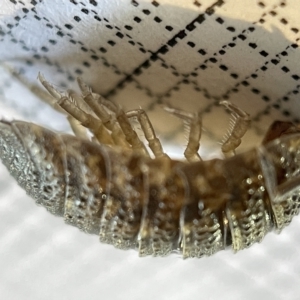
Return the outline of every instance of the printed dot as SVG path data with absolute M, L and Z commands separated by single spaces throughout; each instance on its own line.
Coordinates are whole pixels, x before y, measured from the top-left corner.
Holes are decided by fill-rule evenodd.
M 219 68 L 224 71 L 227 71 L 229 69 L 224 65 L 220 65 Z
M 216 63 L 217 61 L 217 59 L 215 58 L 210 58 L 209 61 L 213 62 L 211 63 Z
M 149 15 L 151 12 L 149 10 L 145 9 L 141 11 L 146 15 Z
M 143 48 L 139 48 L 139 49 L 142 53 L 146 53 L 146 50 Z
M 89 51 L 88 50 L 87 48 L 83 47 L 81 47 L 81 50 L 85 52 Z
M 255 28 L 254 27 L 250 27 L 247 29 L 251 32 L 255 31 Z
M 262 66 L 261 69 L 262 71 L 266 71 L 268 68 L 266 66 Z
M 203 14 L 199 15 L 195 20 L 195 22 L 200 23 L 198 24 L 202 24 L 205 20 L 205 15 Z
M 257 89 L 253 88 L 252 91 L 253 93 L 258 94 L 261 92 Z
M 157 16 L 154 18 L 154 22 L 155 21 L 158 23 L 160 23 L 162 20 L 158 17 Z
M 292 44 L 291 47 L 295 49 L 299 47 L 297 44 Z
M 286 25 L 288 23 L 286 19 L 283 18 L 279 21 L 283 24 Z
M 238 75 L 234 73 L 233 73 L 229 75 L 235 79 L 239 78 L 238 77 Z
M 134 0 L 132 0 L 131 3 L 131 4 L 136 7 L 140 4 Z
M 133 41 L 128 41 L 131 45 L 135 45 L 135 42 Z
M 83 65 L 86 67 L 90 67 L 90 64 L 87 62 L 83 62 Z
M 239 37 L 239 38 L 244 41 L 246 38 L 246 36 L 242 34 L 241 34 L 237 36 Z
M 41 50 L 44 52 L 48 52 L 50 50 L 46 47 L 44 46 L 40 48 L 42 49 Z
M 95 55 L 91 55 L 91 57 L 92 59 L 97 61 L 98 59 L 99 61 L 99 57 Z
M 259 76 L 256 74 L 251 74 L 251 77 L 255 79 Z
M 159 51 L 162 55 L 163 54 L 167 53 L 168 52 L 168 48 L 166 45 L 162 47 L 159 49 Z
M 104 48 L 102 47 L 98 49 L 101 51 L 99 52 L 105 53 L 108 51 Z
M 249 83 L 246 81 L 242 81 L 241 84 L 245 86 L 249 86 Z
M 192 48 L 196 47 L 195 46 L 195 43 L 189 41 L 189 42 L 186 43 Z
M 167 42 L 168 45 L 172 47 L 176 45 L 177 43 L 176 39 L 174 38 L 170 40 Z
M 231 32 L 235 32 L 235 28 L 233 27 L 227 27 L 226 29 Z
M 65 35 L 60 31 L 58 31 L 57 34 L 58 36 L 63 37 Z
M 97 2 L 94 0 L 89 0 L 90 4 L 95 5 L 93 6 L 97 6 Z
M 80 20 L 82 19 L 78 16 L 74 16 L 74 20 L 78 22 L 82 21 Z
M 274 59 L 272 59 L 271 62 L 275 65 L 276 65 L 280 62 L 278 60 Z
M 138 23 L 142 22 L 140 21 L 142 20 L 138 17 L 134 17 L 134 21 Z
M 74 44 L 78 44 L 77 43 L 75 40 L 71 39 L 70 42 Z
M 262 99 L 267 102 L 270 101 L 269 97 L 265 96 L 263 96 Z
M 89 14 L 89 10 L 82 8 L 84 9 L 81 9 L 82 12 L 86 14 Z
M 257 46 L 255 43 L 249 43 L 248 45 L 252 48 L 254 49 L 258 47 Z
M 69 24 L 65 24 L 65 27 L 70 30 L 74 27 L 73 26 Z
M 194 1 L 194 3 L 193 4 L 198 7 L 202 6 L 201 5 L 198 1 Z
M 200 49 L 198 52 L 202 55 L 206 55 L 206 51 L 204 49 Z
M 84 72 L 80 69 L 76 69 L 75 72 L 76 74 L 80 75 Z
M 208 67 L 206 65 L 202 65 L 199 67 L 203 70 L 204 70 Z
M 219 16 L 216 20 L 219 24 L 223 24 L 224 22 L 225 21 L 221 18 Z
M 261 55 L 265 57 L 269 55 L 266 51 L 263 50 L 259 52 Z
M 219 52 L 220 55 L 224 55 L 226 52 L 227 51 L 221 50 Z
M 132 30 L 132 27 L 128 25 L 123 26 L 126 28 L 124 29 L 131 30 Z
M 167 26 L 165 27 L 168 31 L 172 31 L 173 29 L 173 27 L 171 26 Z
M 177 35 L 178 38 L 182 39 L 186 37 L 187 35 L 185 32 L 185 30 L 181 30 Z
M 159 5 L 159 3 L 155 1 L 152 1 L 152 5 L 156 7 L 160 6 Z
M 101 20 L 101 18 L 97 16 L 93 16 L 95 17 L 93 18 L 100 22 Z
M 275 16 L 278 14 L 274 11 L 270 11 L 270 15 Z
M 49 44 L 50 43 L 54 45 L 58 42 L 55 40 L 51 40 L 53 39 L 49 40 Z
M 112 46 L 114 46 L 116 43 L 114 41 L 110 40 L 111 41 L 106 42 Z
M 108 24 L 109 25 L 105 25 L 105 27 L 109 29 L 113 29 L 113 27 L 112 26 Z
M 229 43 L 228 45 L 233 48 L 234 47 L 237 45 L 234 43 Z
M 22 11 L 27 14 L 29 11 L 27 8 L 23 8 Z
M 296 75 L 292 75 L 292 78 L 295 80 L 299 80 L 299 76 L 295 74 Z
M 117 36 L 120 38 L 123 38 L 124 36 L 121 32 L 117 32 L 116 35 Z
M 299 30 L 296 28 L 291 28 L 291 29 L 294 33 L 298 33 Z

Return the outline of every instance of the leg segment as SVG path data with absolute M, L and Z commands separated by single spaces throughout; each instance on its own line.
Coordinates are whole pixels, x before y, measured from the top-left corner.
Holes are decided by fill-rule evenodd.
M 109 101 L 105 100 L 98 94 L 93 94 L 90 88 L 78 77 L 78 83 L 83 95 L 83 99 L 97 116 L 103 123 L 106 128 L 111 131 L 111 135 L 116 144 L 127 148 L 129 143 L 133 149 L 137 150 L 148 156 L 149 155 L 144 145 L 140 140 L 127 119 L 123 110 L 118 106 L 114 104 Z M 112 114 L 108 113 L 108 109 Z
M 235 153 L 235 149 L 240 145 L 241 141 L 241 139 L 247 131 L 250 126 L 251 121 L 250 118 L 249 114 L 248 114 L 233 104 L 227 101 L 221 101 L 220 104 L 226 107 L 231 113 L 232 118 L 231 119 L 230 123 L 230 127 L 226 135 L 224 136 L 221 149 L 225 156 L 227 156 L 231 151 L 234 155 Z
M 160 141 L 157 137 L 155 133 L 154 129 L 148 116 L 144 110 L 140 109 L 135 109 L 137 110 L 132 110 L 126 113 L 126 116 L 129 118 L 137 117 L 138 121 L 140 124 L 146 139 L 148 142 L 149 146 L 153 153 L 155 157 L 161 157 L 163 156 L 168 157 L 164 152 Z
M 200 141 L 202 129 L 202 120 L 200 114 L 200 113 L 193 114 L 177 109 L 169 107 L 165 107 L 164 109 L 168 112 L 173 114 L 178 117 L 184 120 L 187 124 L 189 128 L 189 135 L 188 142 L 185 152 L 184 150 L 184 155 L 189 162 L 194 162 L 202 160 L 198 152 L 200 145 Z

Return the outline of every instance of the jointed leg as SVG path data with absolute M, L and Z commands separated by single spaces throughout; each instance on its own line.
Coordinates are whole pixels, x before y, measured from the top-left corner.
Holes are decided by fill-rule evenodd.
M 221 101 L 220 104 L 224 106 L 228 109 L 230 110 L 232 118 L 230 122 L 230 127 L 227 133 L 224 137 L 222 143 L 222 147 L 221 149 L 225 156 L 227 156 L 230 152 L 234 154 L 235 154 L 235 149 L 239 146 L 241 142 L 241 138 L 242 138 L 249 128 L 251 122 L 249 114 L 248 114 L 239 108 L 235 105 L 227 101 Z
M 200 114 L 200 113 L 193 114 L 177 109 L 169 107 L 165 107 L 164 109 L 168 112 L 173 114 L 178 117 L 182 119 L 186 122 L 189 127 L 189 135 L 188 142 L 184 155 L 189 162 L 193 162 L 200 161 L 202 160 L 198 152 L 200 145 L 200 141 L 202 129 L 202 120 Z
M 147 115 L 145 111 L 141 109 L 135 109 L 137 110 L 133 110 L 126 113 L 126 116 L 129 118 L 137 117 L 138 120 L 145 135 L 145 137 L 148 142 L 149 146 L 153 153 L 155 157 L 161 157 L 163 156 L 168 157 L 163 151 L 163 149 L 159 139 L 158 139 L 156 135 L 153 127 L 150 120 Z
M 52 96 L 55 97 L 58 106 L 63 109 L 71 116 L 78 121 L 85 127 L 89 129 L 100 143 L 110 145 L 116 144 L 125 148 L 137 150 L 144 155 L 149 156 L 148 152 L 144 144 L 140 140 L 136 133 L 133 129 L 124 111 L 118 106 L 108 102 L 107 100 L 101 100 L 101 95 L 93 94 L 88 86 L 80 79 L 77 79 L 81 90 L 83 94 L 82 97 L 72 91 L 68 91 L 66 97 L 59 92 L 40 75 L 39 76 L 40 81 Z M 108 109 L 112 114 L 107 111 Z
M 145 155 L 149 155 L 144 145 L 140 140 L 127 119 L 123 110 L 119 106 L 112 103 L 108 101 L 103 99 L 100 95 L 92 93 L 90 88 L 78 77 L 78 83 L 83 95 L 84 100 L 94 112 L 103 123 L 106 128 L 111 131 L 111 135 L 116 144 L 122 146 L 127 147 L 129 143 L 133 147 L 131 148 L 139 151 Z M 107 109 L 113 113 L 113 115 L 108 113 Z

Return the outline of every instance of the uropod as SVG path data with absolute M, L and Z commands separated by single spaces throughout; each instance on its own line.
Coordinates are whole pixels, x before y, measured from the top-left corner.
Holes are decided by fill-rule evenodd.
M 141 256 L 149 255 L 160 256 L 179 251 L 184 258 L 208 256 L 231 246 L 234 251 L 242 250 L 263 239 L 265 235 L 273 229 L 280 231 L 298 214 L 300 206 L 300 128 L 292 123 L 276 121 L 272 124 L 260 146 L 235 156 L 235 152 L 250 124 L 250 116 L 238 107 L 226 101 L 221 102 L 232 114 L 231 125 L 222 143 L 222 150 L 226 158 L 203 161 L 198 153 L 202 127 L 201 116 L 170 107 L 165 108 L 188 124 L 189 138 L 184 154 L 186 161 L 173 160 L 165 153 L 146 113 L 141 108 L 126 112 L 119 106 L 94 93 L 82 80 L 78 79 L 81 95 L 71 90 L 61 93 L 39 74 L 39 79 L 51 96 L 50 104 L 56 109 L 66 114 L 75 135 L 56 133 L 35 124 L 21 121 L 0 121 L 0 158 L 16 181 L 39 204 L 55 215 L 62 216 L 66 222 L 88 233 L 99 235 L 101 241 L 122 249 L 137 249 Z M 136 118 L 140 124 L 148 145 L 147 149 L 130 123 L 130 118 Z M 151 158 L 148 148 L 153 153 Z

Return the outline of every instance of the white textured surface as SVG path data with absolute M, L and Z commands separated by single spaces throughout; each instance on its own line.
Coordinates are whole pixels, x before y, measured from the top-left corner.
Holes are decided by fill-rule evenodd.
M 98 91 L 121 103 L 129 109 L 140 105 L 148 110 L 155 126 L 171 147 L 173 142 L 184 143 L 179 134 L 182 124 L 161 111 L 159 104 L 168 102 L 188 110 L 204 109 L 203 122 L 217 138 L 224 133 L 228 117 L 215 103 L 227 95 L 230 100 L 251 113 L 255 124 L 245 140 L 246 145 L 257 143 L 266 127 L 275 119 L 300 119 L 299 80 L 294 75 L 300 74 L 299 29 L 300 9 L 298 1 L 210 1 L 158 0 L 159 6 L 153 5 L 153 1 L 34 1 L 0 0 L 0 60 L 22 70 L 29 82 L 34 82 L 38 71 L 42 71 L 46 77 L 61 88 L 74 85 L 74 78 L 79 74 Z M 164 258 L 139 258 L 135 251 L 122 251 L 99 243 L 97 236 L 89 236 L 65 224 L 34 204 L 16 184 L 1 164 L 0 176 L 0 299 L 9 299 L 300 299 L 300 217 L 296 217 L 290 226 L 279 235 L 269 234 L 263 242 L 235 255 L 230 251 L 223 251 L 210 258 L 183 260 L 175 255 Z M 43 104 L 12 76 L 1 69 L 0 76 L 0 112 L 1 116 L 26 119 L 60 130 L 68 130 L 65 119 Z M 204 14 L 205 22 L 191 22 Z M 185 28 L 190 22 L 196 26 L 191 32 Z M 154 53 L 158 57 L 154 62 L 149 57 Z M 169 49 L 164 55 L 160 50 L 165 46 Z M 214 5 L 213 13 L 204 10 Z M 161 18 L 161 22 L 154 21 L 155 16 Z M 260 55 L 261 50 L 267 52 L 267 56 Z M 171 26 L 173 31 L 166 30 L 166 26 Z M 75 21 L 74 16 L 80 17 L 80 21 Z M 140 17 L 140 24 L 133 20 Z M 70 30 L 65 24 L 74 26 Z M 125 37 L 119 38 L 118 31 Z M 108 41 L 116 42 L 113 47 Z M 222 49 L 227 53 L 220 55 Z M 227 71 L 220 69 L 224 65 Z M 231 74 L 239 75 L 235 79 Z

